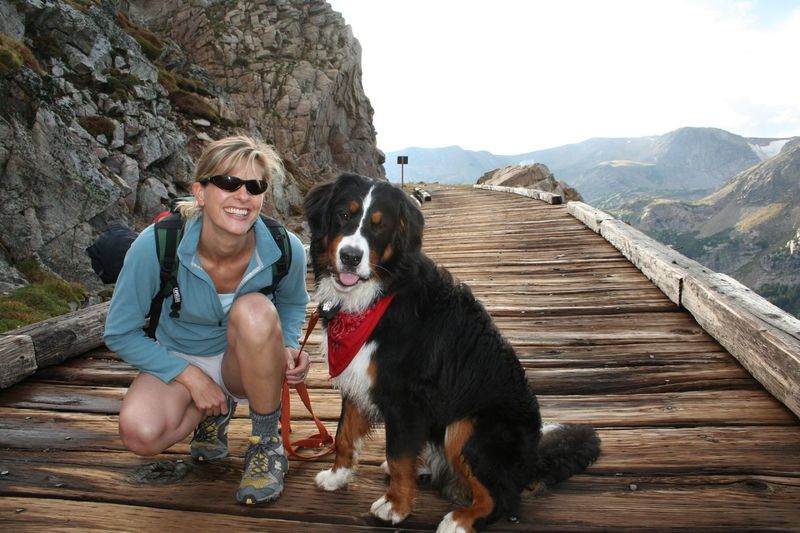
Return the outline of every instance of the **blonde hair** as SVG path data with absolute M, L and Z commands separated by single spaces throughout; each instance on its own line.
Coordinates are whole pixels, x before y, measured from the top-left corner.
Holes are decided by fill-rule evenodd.
M 284 166 L 274 147 L 251 137 L 243 135 L 237 135 L 224 138 L 212 142 L 205 147 L 197 163 L 194 179 L 195 183 L 207 177 L 222 174 L 229 174 L 236 168 L 243 165 L 258 173 L 268 181 L 284 176 Z M 182 217 L 187 218 L 202 215 L 202 208 L 193 197 L 189 200 L 179 201 L 176 206 Z

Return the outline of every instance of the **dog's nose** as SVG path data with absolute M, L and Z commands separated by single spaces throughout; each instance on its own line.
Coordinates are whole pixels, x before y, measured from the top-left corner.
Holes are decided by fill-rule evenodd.
M 355 267 L 359 265 L 363 256 L 363 252 L 359 249 L 355 247 L 350 246 L 346 246 L 340 250 L 339 254 L 342 262 L 344 266 L 351 267 Z

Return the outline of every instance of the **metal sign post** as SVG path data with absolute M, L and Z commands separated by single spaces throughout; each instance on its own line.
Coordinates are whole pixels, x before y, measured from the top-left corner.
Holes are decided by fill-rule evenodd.
M 409 163 L 408 162 L 408 156 L 397 156 L 397 162 L 401 167 L 401 188 L 405 187 L 404 186 L 404 165 Z

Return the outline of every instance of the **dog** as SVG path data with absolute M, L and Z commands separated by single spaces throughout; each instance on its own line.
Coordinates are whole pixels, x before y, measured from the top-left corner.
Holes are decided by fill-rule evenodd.
M 538 483 L 552 485 L 586 469 L 600 454 L 600 441 L 594 429 L 581 425 L 542 425 L 538 403 L 512 346 L 500 333 L 488 313 L 464 283 L 458 283 L 447 270 L 438 266 L 421 251 L 424 223 L 423 214 L 403 191 L 387 182 L 344 173 L 335 180 L 310 190 L 303 203 L 311 235 L 310 254 L 324 329 L 323 352 L 327 353 L 332 381 L 342 394 L 342 409 L 335 440 L 335 456 L 333 468 L 319 472 L 314 481 L 320 487 L 331 492 L 345 487 L 351 480 L 359 448 L 373 426 L 381 421 L 385 426 L 388 491 L 370 506 L 372 515 L 397 525 L 412 512 L 418 474 L 425 474 L 448 498 L 467 505 L 442 517 L 439 532 L 466 532 L 481 528 L 502 517 L 516 519 L 523 489 Z

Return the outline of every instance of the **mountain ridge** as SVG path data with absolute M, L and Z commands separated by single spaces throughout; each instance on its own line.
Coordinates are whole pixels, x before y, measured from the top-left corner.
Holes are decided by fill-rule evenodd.
M 409 147 L 403 150 L 386 153 L 385 171 L 391 181 L 400 181 L 400 168 L 394 164 L 398 155 L 408 155 L 409 163 L 403 171 L 414 181 L 448 183 L 472 183 L 488 171 L 510 165 L 540 163 L 547 165 L 557 178 L 576 188 L 589 201 L 600 205 L 608 197 L 622 191 L 655 191 L 692 188 L 699 197 L 720 186 L 737 173 L 777 153 L 774 143 L 786 143 L 790 138 L 777 138 L 743 137 L 718 128 L 684 127 L 664 134 L 639 137 L 593 137 L 581 142 L 512 155 L 500 155 L 485 151 L 465 150 L 456 145 L 440 148 Z M 673 178 L 678 172 L 682 176 L 677 183 Z M 705 167 L 699 164 L 708 161 Z

